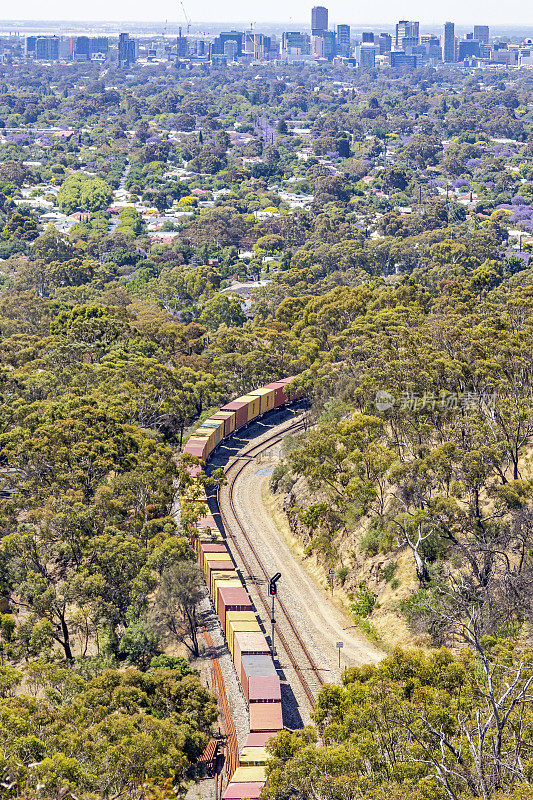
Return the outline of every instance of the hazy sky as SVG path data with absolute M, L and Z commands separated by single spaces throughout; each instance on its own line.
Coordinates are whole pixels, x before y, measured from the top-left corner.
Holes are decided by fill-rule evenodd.
M 352 0 L 333 0 L 329 3 L 322 1 L 330 9 L 330 25 L 342 21 L 353 24 L 393 22 L 399 18 L 416 19 L 429 24 L 440 24 L 447 19 L 463 24 L 533 25 L 533 2 L 528 0 L 448 0 L 438 3 L 425 0 L 403 0 L 399 3 L 392 0 L 384 0 L 380 3 L 359 3 Z M 178 0 L 93 0 L 89 3 L 74 3 L 70 0 L 21 0 L 13 3 L 3 3 L 0 9 L 0 19 L 91 20 L 166 20 L 183 23 L 183 14 Z M 301 0 L 254 0 L 184 0 L 187 12 L 193 23 L 241 21 L 252 22 L 299 22 L 309 20 L 312 3 Z

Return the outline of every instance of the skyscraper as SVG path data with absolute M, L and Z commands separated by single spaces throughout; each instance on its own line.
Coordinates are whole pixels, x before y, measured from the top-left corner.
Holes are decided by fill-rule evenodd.
M 478 41 L 482 44 L 489 44 L 489 26 L 483 25 L 475 25 L 473 32 L 473 38 Z
M 135 40 L 131 39 L 130 38 L 128 33 L 122 33 L 119 35 L 118 50 L 118 67 L 128 67 L 136 61 L 137 55 L 137 48 Z
M 446 63 L 450 63 L 455 62 L 455 27 L 453 22 L 446 22 L 444 25 L 443 48 L 442 47 L 443 55 L 443 61 Z
M 417 21 L 400 20 L 396 26 L 396 35 L 395 40 L 396 48 L 402 49 L 407 53 L 411 51 L 411 49 L 419 44 L 419 22 Z
M 337 25 L 337 54 L 346 57 L 350 56 L 350 26 L 345 24 Z
M 312 35 L 314 36 L 319 35 L 328 30 L 328 9 L 321 6 L 312 7 L 312 17 L 311 21 Z

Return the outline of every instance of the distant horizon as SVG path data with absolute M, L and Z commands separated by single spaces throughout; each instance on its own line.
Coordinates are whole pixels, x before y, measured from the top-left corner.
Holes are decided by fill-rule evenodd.
M 183 19 L 138 20 L 128 19 L 108 19 L 44 18 L 28 18 L 0 19 L 0 29 L 5 26 L 11 28 L 19 26 L 37 26 L 42 25 L 48 27 L 54 25 L 69 26 L 98 25 L 112 27 L 142 27 L 175 28 L 187 26 L 187 21 Z M 486 24 L 492 29 L 499 30 L 533 30 L 533 23 L 492 23 L 479 19 L 468 22 L 458 22 L 451 18 L 433 21 L 418 20 L 423 28 L 442 27 L 445 22 L 451 21 L 460 29 Z M 235 26 L 250 28 L 250 20 L 242 19 L 210 20 L 191 21 L 190 26 L 194 30 L 205 27 L 226 29 Z M 286 27 L 286 29 L 298 27 L 311 29 L 310 20 L 285 20 L 279 19 L 258 21 L 253 23 L 254 30 L 261 26 Z M 398 20 L 394 18 L 388 21 L 355 21 L 342 17 L 343 22 L 355 28 L 365 28 L 394 27 Z M 330 29 L 341 22 L 341 18 L 332 20 L 330 13 Z M 416 19 L 412 16 L 403 18 Z
M 371 9 L 374 20 L 354 21 L 354 17 L 368 15 L 370 8 L 357 8 L 348 0 L 314 0 L 293 0 L 288 4 L 282 0 L 272 0 L 268 3 L 251 4 L 246 0 L 226 0 L 223 6 L 215 0 L 155 0 L 148 4 L 127 0 L 93 0 L 87 17 L 87 6 L 79 5 L 74 8 L 68 0 L 49 0 L 44 9 L 40 0 L 19 0 L 18 5 L 10 4 L 9 11 L 4 22 L 48 22 L 69 23 L 162 24 L 167 20 L 185 25 L 188 18 L 195 25 L 234 25 L 243 22 L 247 28 L 252 21 L 257 25 L 285 25 L 291 27 L 310 23 L 312 6 L 323 5 L 329 9 L 330 26 L 343 22 L 359 26 L 393 24 L 400 19 L 418 20 L 425 26 L 440 26 L 449 19 L 459 26 L 482 24 L 500 27 L 533 27 L 533 4 L 525 4 L 520 0 L 507 0 L 505 7 L 495 0 L 468 0 L 449 0 L 445 6 L 436 6 L 423 0 L 404 0 L 400 3 L 385 0 Z M 217 19 L 223 12 L 223 20 Z

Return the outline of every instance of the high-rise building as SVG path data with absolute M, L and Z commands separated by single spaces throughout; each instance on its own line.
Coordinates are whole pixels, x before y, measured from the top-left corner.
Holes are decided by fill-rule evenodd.
M 176 54 L 178 58 L 184 58 L 188 55 L 189 49 L 188 41 L 187 37 L 182 36 L 180 29 L 180 34 L 176 40 Z
M 381 33 L 377 38 L 377 43 L 379 46 L 379 54 L 383 55 L 391 52 L 392 46 L 392 36 L 388 33 Z
M 455 52 L 456 49 L 455 44 L 455 27 L 453 22 L 447 22 L 444 24 L 443 43 L 442 52 L 444 63 L 452 63 L 456 61 Z
M 43 36 L 41 37 L 37 37 L 35 43 L 35 59 L 40 60 L 58 60 L 59 56 L 59 37 L 55 36 Z
M 336 37 L 334 31 L 323 31 L 318 35 L 313 35 L 311 38 L 311 50 L 313 55 L 319 58 L 325 58 L 332 61 L 336 54 Z
M 336 46 L 337 54 L 348 58 L 350 54 L 350 41 L 351 35 L 350 26 L 346 24 L 337 25 L 337 37 Z
M 311 23 L 312 35 L 315 36 L 319 35 L 323 32 L 328 30 L 328 8 L 321 6 L 316 6 L 312 8 L 311 17 Z
M 473 38 L 478 41 L 482 44 L 489 44 L 489 35 L 490 33 L 489 26 L 483 25 L 475 25 L 473 32 Z
M 480 49 L 479 42 L 473 39 L 465 39 L 458 42 L 458 60 L 463 61 L 472 57 L 478 57 L 480 53 Z
M 296 31 L 283 32 L 282 39 L 282 52 L 286 55 L 291 55 L 295 56 L 300 55 L 310 55 L 310 40 L 307 34 Z
M 358 49 L 358 62 L 360 67 L 364 69 L 371 69 L 375 67 L 376 59 L 376 45 L 372 43 L 362 43 Z
M 411 49 L 419 44 L 419 22 L 417 21 L 400 20 L 396 26 L 395 44 L 397 49 L 402 49 L 407 53 L 409 53 Z
M 129 37 L 129 33 L 122 33 L 119 35 L 118 50 L 118 67 L 128 67 L 136 61 L 137 55 L 137 44 L 135 40 Z
M 440 38 L 434 35 L 425 35 L 421 37 L 421 44 L 424 48 L 426 57 L 432 61 L 438 61 L 442 60 L 442 51 Z
M 243 38 L 244 36 L 243 32 L 237 31 L 230 31 L 226 32 L 222 32 L 218 37 L 216 37 L 213 43 L 211 53 L 217 55 L 223 55 L 225 52 L 225 44 L 229 41 L 234 41 L 236 44 L 236 57 L 241 57 L 243 50 Z

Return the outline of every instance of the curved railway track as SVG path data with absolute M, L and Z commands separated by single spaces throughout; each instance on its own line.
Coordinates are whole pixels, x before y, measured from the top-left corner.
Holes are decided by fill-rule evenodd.
M 266 591 L 266 586 L 270 577 L 267 569 L 237 512 L 233 494 L 236 481 L 248 462 L 249 458 L 256 457 L 278 443 L 289 433 L 303 429 L 304 425 L 303 420 L 295 420 L 281 431 L 276 432 L 259 443 L 240 452 L 225 468 L 225 472 L 228 477 L 229 502 L 233 519 L 230 521 L 221 506 L 219 494 L 217 489 L 217 503 L 225 531 L 241 561 L 255 589 L 268 618 L 270 618 L 270 599 Z M 321 673 L 308 649 L 293 620 L 290 612 L 283 600 L 278 596 L 275 632 L 277 638 L 296 674 L 312 710 L 314 709 L 318 692 L 324 683 Z M 236 527 L 245 544 L 243 548 L 234 532 Z M 241 461 L 242 457 L 247 457 L 245 461 Z

